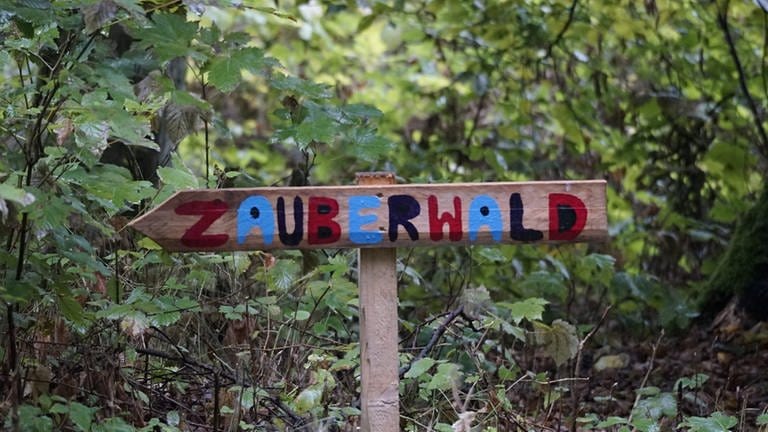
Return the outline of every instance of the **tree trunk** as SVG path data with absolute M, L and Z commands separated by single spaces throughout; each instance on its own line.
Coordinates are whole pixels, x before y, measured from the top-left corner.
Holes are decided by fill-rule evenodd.
M 717 313 L 735 294 L 741 296 L 740 305 L 756 318 L 765 319 L 768 308 L 768 185 L 764 185 L 763 190 L 758 200 L 738 224 L 727 250 L 705 288 L 702 299 L 702 311 L 707 314 Z

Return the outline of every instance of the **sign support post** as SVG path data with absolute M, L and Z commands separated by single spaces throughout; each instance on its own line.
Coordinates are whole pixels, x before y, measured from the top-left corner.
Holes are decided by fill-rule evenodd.
M 360 311 L 360 337 L 361 387 L 361 431 L 366 432 L 399 432 L 399 388 L 398 309 L 396 263 L 396 248 L 360 248 L 358 258 L 358 276 Z M 382 185 L 395 183 L 394 173 L 357 173 L 357 185 Z

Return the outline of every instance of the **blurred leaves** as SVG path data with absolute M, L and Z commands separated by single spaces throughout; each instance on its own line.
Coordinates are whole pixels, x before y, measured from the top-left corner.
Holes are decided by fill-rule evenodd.
M 263 51 L 259 49 L 250 47 L 246 47 L 233 52 L 230 52 L 225 55 L 214 58 L 207 67 L 208 75 L 208 82 L 222 91 L 227 92 L 234 90 L 241 80 L 242 70 L 254 73 L 266 72 L 271 67 L 280 66 L 276 59 L 265 57 Z

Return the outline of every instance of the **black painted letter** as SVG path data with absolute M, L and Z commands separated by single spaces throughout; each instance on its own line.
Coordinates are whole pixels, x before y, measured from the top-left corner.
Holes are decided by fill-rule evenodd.
M 533 229 L 528 229 L 523 226 L 523 221 L 524 209 L 522 200 L 519 193 L 513 193 L 510 197 L 510 234 L 512 239 L 517 241 L 530 242 L 538 241 L 543 238 L 543 234 L 541 231 Z
M 297 246 L 301 242 L 303 235 L 303 204 L 300 197 L 295 197 L 293 206 L 294 214 L 294 232 L 288 235 L 286 228 L 286 222 L 285 205 L 283 197 L 279 197 L 277 200 L 277 217 L 279 237 L 282 243 L 287 246 Z
M 418 229 L 409 221 L 420 214 L 420 205 L 416 199 L 409 195 L 393 195 L 388 198 L 389 214 L 389 225 L 388 232 L 390 241 L 395 242 L 398 236 L 398 225 L 402 225 L 405 229 L 411 239 L 415 241 L 419 239 Z

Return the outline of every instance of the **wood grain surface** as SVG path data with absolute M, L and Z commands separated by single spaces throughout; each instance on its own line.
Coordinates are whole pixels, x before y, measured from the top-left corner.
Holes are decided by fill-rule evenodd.
M 322 248 L 380 248 L 469 244 L 484 244 L 593 241 L 604 240 L 607 236 L 605 180 L 585 180 L 581 181 L 557 181 L 484 183 L 287 187 L 180 191 L 154 209 L 129 224 L 152 239 L 169 251 L 211 251 Z

